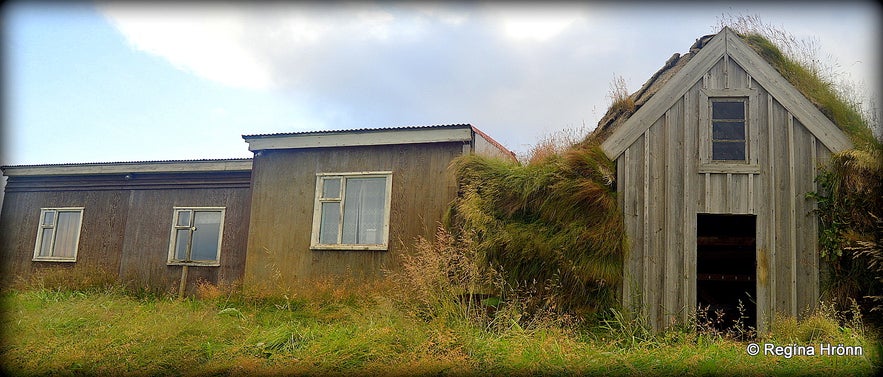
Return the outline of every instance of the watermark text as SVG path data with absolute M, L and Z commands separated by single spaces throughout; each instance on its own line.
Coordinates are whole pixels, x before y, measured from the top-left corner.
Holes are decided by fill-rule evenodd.
M 862 346 L 852 346 L 841 344 L 831 344 L 823 343 L 812 345 L 800 345 L 796 344 L 778 345 L 771 343 L 749 343 L 746 348 L 746 353 L 751 356 L 763 355 L 766 356 L 780 356 L 789 359 L 795 356 L 863 356 L 864 354 Z

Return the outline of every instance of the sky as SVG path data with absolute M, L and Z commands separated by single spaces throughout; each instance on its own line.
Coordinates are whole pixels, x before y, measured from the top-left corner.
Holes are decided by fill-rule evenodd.
M 879 44 L 881 8 L 874 2 L 625 3 L 608 2 L 512 3 L 355 2 L 330 5 L 302 2 L 245 4 L 198 2 L 185 4 L 137 2 L 24 2 L 3 4 L 3 118 L 1 163 L 5 165 L 251 157 L 241 135 L 288 132 L 464 123 L 471 123 L 517 153 L 524 155 L 540 138 L 565 129 L 591 131 L 610 104 L 611 83 L 620 76 L 633 93 L 675 53 L 685 53 L 698 37 L 718 32 L 724 16 L 752 16 L 814 44 L 823 60 L 832 61 L 838 75 L 872 97 L 879 91 Z

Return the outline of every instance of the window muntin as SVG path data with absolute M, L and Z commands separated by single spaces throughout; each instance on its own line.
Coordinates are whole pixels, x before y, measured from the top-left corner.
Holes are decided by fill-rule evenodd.
M 317 180 L 317 192 L 314 219 L 312 249 L 349 249 L 386 250 L 388 243 L 388 229 L 391 188 L 391 172 L 377 172 L 375 173 L 353 173 L 319 174 Z
M 221 249 L 225 211 L 225 207 L 174 207 L 168 264 L 208 265 L 219 266 L 219 258 Z
M 746 137 L 746 98 L 712 98 L 711 103 L 711 126 L 712 130 L 711 157 L 712 161 L 747 161 L 748 156 Z
M 33 261 L 39 261 L 76 262 L 78 245 L 82 223 L 83 207 L 72 207 L 70 208 L 42 208 L 37 233 Z

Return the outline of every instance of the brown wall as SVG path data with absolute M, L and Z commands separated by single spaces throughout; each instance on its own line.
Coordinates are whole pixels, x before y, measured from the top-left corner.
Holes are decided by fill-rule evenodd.
M 11 177 L 0 217 L 0 255 L 3 259 L 3 281 L 28 275 L 40 268 L 55 266 L 89 271 L 100 267 L 125 282 L 173 289 L 179 281 L 181 266 L 167 266 L 173 206 L 203 206 L 226 207 L 220 267 L 190 267 L 188 281 L 191 285 L 199 279 L 215 282 L 236 280 L 243 275 L 250 199 L 249 172 L 230 173 L 168 174 L 143 174 L 126 181 L 122 176 L 82 177 Z M 43 207 L 85 207 L 76 263 L 32 262 L 40 211 Z
M 301 280 L 333 275 L 348 275 L 358 278 L 381 277 L 383 268 L 396 268 L 398 256 L 412 246 L 418 236 L 431 238 L 449 205 L 456 195 L 456 187 L 448 169 L 449 161 L 463 153 L 463 143 L 423 144 L 272 150 L 261 151 L 254 159 L 252 188 L 253 198 L 245 278 L 246 284 L 288 284 Z M 392 192 L 388 251 L 310 251 L 312 223 L 317 173 L 356 172 L 362 171 L 392 171 Z M 281 281 L 271 280 L 275 275 L 281 277 Z

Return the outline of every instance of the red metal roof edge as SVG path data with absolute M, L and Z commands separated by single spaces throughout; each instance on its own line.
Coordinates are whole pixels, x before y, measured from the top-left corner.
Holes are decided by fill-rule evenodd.
M 500 149 L 502 151 L 507 154 L 515 161 L 517 161 L 516 154 L 488 135 L 474 126 L 470 125 L 471 129 L 476 133 L 480 135 L 493 145 Z

